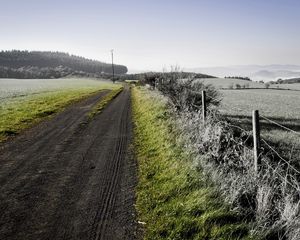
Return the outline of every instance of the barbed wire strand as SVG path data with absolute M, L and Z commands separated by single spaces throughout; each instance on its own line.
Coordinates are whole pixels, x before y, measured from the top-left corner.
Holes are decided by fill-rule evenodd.
M 288 164 L 289 167 L 299 174 L 300 174 L 300 171 L 299 171 L 289 163 L 286 159 L 282 158 L 278 152 L 263 139 L 261 139 L 263 143 L 264 142 L 274 153 L 276 153 L 277 156 L 283 161 L 287 164 Z
M 278 126 L 282 128 L 292 132 L 296 134 L 300 135 L 300 132 L 298 132 L 282 125 L 272 120 L 271 120 L 268 118 L 261 115 L 260 117 Z

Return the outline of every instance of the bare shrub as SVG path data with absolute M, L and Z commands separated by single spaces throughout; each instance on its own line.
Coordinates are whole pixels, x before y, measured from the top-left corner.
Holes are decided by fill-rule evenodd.
M 196 79 L 194 75 L 187 75 L 184 73 L 179 71 L 179 67 L 174 67 L 171 72 L 151 74 L 151 75 L 145 77 L 145 81 L 149 84 L 156 87 L 160 91 L 169 98 L 174 107 L 178 110 L 182 110 L 187 109 L 190 111 L 196 111 L 201 109 L 202 101 L 202 90 L 205 90 L 207 94 L 207 98 L 206 98 L 208 107 L 211 105 L 218 106 L 221 100 L 221 95 L 215 88 L 213 85 L 205 85 L 200 79 Z

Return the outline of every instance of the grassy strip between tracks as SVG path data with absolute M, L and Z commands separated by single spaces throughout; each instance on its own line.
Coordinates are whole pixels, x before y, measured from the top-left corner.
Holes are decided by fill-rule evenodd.
M 10 137 L 19 134 L 23 130 L 29 128 L 39 122 L 43 120 L 52 116 L 56 113 L 63 111 L 65 107 L 73 103 L 81 100 L 92 95 L 105 89 L 101 87 L 89 87 L 85 88 L 75 89 L 70 89 L 51 92 L 47 92 L 16 98 L 13 102 L 1 107 L 0 112 L 0 143 L 6 140 Z M 114 86 L 111 88 L 115 88 Z
M 96 115 L 100 113 L 105 108 L 108 103 L 118 96 L 118 94 L 122 92 L 123 88 L 123 86 L 120 87 L 113 90 L 108 94 L 101 99 L 93 108 L 91 112 L 89 114 L 89 119 L 93 118 Z
M 214 188 L 204 177 L 201 173 L 191 167 L 192 164 L 189 156 L 185 153 L 183 149 L 176 144 L 175 139 L 174 126 L 169 118 L 165 102 L 158 96 L 145 90 L 133 88 L 133 108 L 135 128 L 135 146 L 139 168 L 139 182 L 137 188 L 137 208 L 139 220 L 144 229 L 144 239 L 170 239 L 174 240 L 191 239 L 250 239 L 248 225 L 235 213 L 230 211 Z

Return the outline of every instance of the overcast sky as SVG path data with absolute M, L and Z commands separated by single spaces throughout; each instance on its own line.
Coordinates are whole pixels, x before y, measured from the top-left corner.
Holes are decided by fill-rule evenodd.
M 115 58 L 116 62 L 127 65 L 130 70 L 161 70 L 172 65 L 179 65 L 186 68 L 191 67 L 197 67 L 257 64 L 300 64 L 300 0 L 294 0 L 128 0 L 113 0 L 107 1 L 95 0 L 0 0 L 0 50 L 17 49 L 62 51 L 90 58 L 110 62 L 110 49 L 115 49 Z

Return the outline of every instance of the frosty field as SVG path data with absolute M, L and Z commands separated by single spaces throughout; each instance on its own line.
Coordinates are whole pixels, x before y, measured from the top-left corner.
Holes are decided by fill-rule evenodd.
M 47 117 L 64 109 L 65 106 L 73 102 L 89 96 L 105 89 L 114 89 L 120 87 L 119 83 L 114 85 L 108 81 L 104 81 L 88 79 L 79 79 L 71 78 L 69 79 L 46 79 L 42 80 L 38 79 L 28 79 L 24 80 L 14 79 L 0 79 L 0 142 L 11 136 L 18 134 L 22 130 L 27 128 Z
M 107 86 L 111 84 L 110 82 L 106 81 L 94 80 L 90 79 L 78 78 L 69 78 L 67 79 L 0 79 L 0 104 L 6 101 L 12 100 L 13 98 L 20 97 L 28 96 L 34 94 L 70 89 L 86 88 L 95 88 Z

